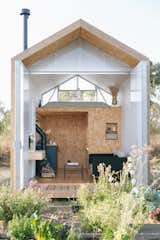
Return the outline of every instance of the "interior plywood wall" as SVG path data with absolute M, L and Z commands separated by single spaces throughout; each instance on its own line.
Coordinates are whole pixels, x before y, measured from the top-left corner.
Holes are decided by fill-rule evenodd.
M 47 136 L 48 140 L 50 140 L 55 141 L 58 146 L 58 158 L 57 165 L 58 163 L 58 168 L 62 168 L 64 167 L 64 163 L 68 161 L 69 160 L 75 162 L 81 162 L 83 163 L 83 167 L 86 168 L 87 160 L 86 162 L 87 154 L 86 148 L 87 146 L 87 115 L 86 113 L 78 114 L 63 114 L 59 113 L 54 115 L 45 117 L 46 118 L 41 118 L 40 124 L 41 128 L 45 131 L 49 130 L 50 132 L 49 136 Z
M 82 163 L 84 168 L 88 167 L 88 154 L 94 154 L 111 153 L 116 150 L 121 150 L 121 107 L 114 107 L 108 108 L 91 108 L 77 109 L 79 108 L 71 109 L 46 109 L 42 111 L 41 116 L 37 114 L 40 126 L 44 131 L 50 130 L 50 134 L 47 136 L 48 140 L 55 141 L 58 146 L 58 159 L 57 163 L 59 168 L 64 168 L 64 162 L 68 161 L 68 160 Z M 106 127 L 106 123 L 117 123 L 118 137 L 116 140 L 106 140 L 105 137 Z

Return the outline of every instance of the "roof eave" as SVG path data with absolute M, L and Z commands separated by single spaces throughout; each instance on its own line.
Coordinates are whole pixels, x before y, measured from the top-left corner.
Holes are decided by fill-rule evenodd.
M 98 29 L 97 28 L 81 19 L 80 19 L 49 37 L 42 41 L 27 49 L 14 57 L 16 59 L 23 61 L 26 66 L 30 66 L 35 62 L 48 55 L 52 52 L 54 52 L 64 47 L 75 40 L 80 37 L 87 41 L 96 47 L 101 49 L 106 52 L 118 58 L 122 61 L 129 65 L 129 66 L 134 67 L 141 61 L 149 61 L 149 58 L 148 58 L 142 54 L 131 48 L 119 41 L 107 34 Z

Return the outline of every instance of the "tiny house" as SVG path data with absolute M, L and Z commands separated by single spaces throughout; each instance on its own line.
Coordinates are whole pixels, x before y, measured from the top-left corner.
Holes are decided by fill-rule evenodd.
M 13 190 L 17 191 L 27 186 L 30 179 L 34 177 L 42 184 L 73 184 L 88 183 L 92 182 L 92 174 L 97 175 L 97 167 L 98 163 L 103 162 L 110 164 L 114 170 L 120 170 L 130 150 L 130 146 L 134 144 L 140 147 L 148 143 L 148 103 L 149 81 L 149 59 L 138 52 L 122 43 L 88 23 L 82 20 L 78 20 L 55 34 L 32 47 L 25 49 L 23 52 L 12 58 L 12 145 L 11 163 L 12 175 L 11 179 Z M 148 175 L 148 170 L 146 166 L 143 172 L 143 183 L 147 183 Z

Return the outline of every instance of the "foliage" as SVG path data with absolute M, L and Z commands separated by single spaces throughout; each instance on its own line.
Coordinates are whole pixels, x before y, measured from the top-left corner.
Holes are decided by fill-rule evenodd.
M 156 64 L 151 63 L 150 80 L 151 85 L 150 98 L 150 130 L 151 134 L 160 133 L 160 122 L 159 118 L 160 112 L 160 76 L 160 63 L 156 63 Z
M 38 217 L 36 217 L 32 219 L 31 222 L 32 229 L 37 240 L 45 240 L 54 239 L 53 236 L 53 227 L 51 222 L 49 221 L 43 221 Z
M 9 187 L 3 186 L 2 186 L 0 190 L 1 190 L 0 193 L 0 220 L 2 220 L 6 222 L 6 223 L 12 219 L 13 217 L 13 212 L 12 203 L 14 200 L 14 195 L 10 192 Z
M 68 240 L 81 240 L 82 238 L 81 234 L 81 230 L 79 228 L 75 227 L 72 226 L 69 231 L 69 233 L 67 239 Z
M 160 63 L 154 63 L 156 64 L 151 63 L 150 68 L 150 75 L 151 87 L 154 88 L 156 86 L 160 86 Z
M 10 125 L 10 111 L 5 109 L 4 105 L 1 103 L 0 104 L 0 135 L 2 135 L 6 136 L 8 134 Z
M 100 163 L 99 170 L 100 175 L 97 183 L 95 181 L 93 189 L 89 189 L 86 185 L 81 189 L 78 195 L 78 200 L 81 206 L 81 220 L 82 226 L 84 229 L 87 222 L 87 230 L 90 229 L 90 230 L 103 233 L 103 239 L 112 240 L 112 239 L 117 240 L 133 239 L 139 230 L 140 227 L 143 223 L 148 213 L 148 209 L 145 204 L 144 198 L 142 197 L 136 198 L 131 192 L 131 183 L 128 176 L 128 172 L 127 165 L 124 165 L 123 171 L 120 175 L 119 182 L 116 173 L 111 173 L 111 167 L 106 168 Z
M 160 133 L 160 122 L 159 118 L 160 114 L 160 104 L 157 102 L 151 101 L 150 108 L 150 130 L 151 134 L 156 134 Z M 158 99 L 158 96 L 157 97 Z
M 155 190 L 148 186 L 141 186 L 137 187 L 134 187 L 131 192 L 135 198 L 139 199 L 143 198 L 145 202 L 146 205 L 148 206 L 149 210 L 152 210 L 156 208 L 160 207 L 160 191 Z
M 150 214 L 150 218 L 156 221 L 160 222 L 160 208 L 155 208 L 157 209 L 152 210 Z
M 12 220 L 9 223 L 8 228 L 9 232 L 9 236 L 14 240 L 18 239 L 25 240 L 31 239 L 33 236 L 33 231 L 32 233 L 30 218 L 29 218 L 25 216 L 24 216 L 20 218 L 19 218 L 16 216 L 14 216 Z
M 22 192 L 17 193 L 13 196 L 15 196 L 15 202 L 14 200 L 12 205 L 13 209 L 13 214 L 15 214 L 20 217 L 26 215 L 24 216 L 31 217 L 35 211 L 38 215 L 39 214 L 41 209 L 43 205 L 43 204 L 40 200 L 39 195 L 32 190 L 31 189 L 27 189 Z
M 9 188 L 10 187 L 2 186 L 0 190 L 0 220 L 4 220 L 6 222 L 11 221 L 14 215 L 15 215 L 19 217 L 20 218 L 23 216 L 29 217 L 34 213 L 36 212 L 39 213 L 42 207 L 42 203 L 39 198 L 38 194 L 29 189 L 22 191 L 24 192 L 12 193 Z
M 61 223 L 61 225 L 56 234 L 56 240 L 66 240 L 69 233 L 69 226 L 68 226 L 65 224 L 62 225 Z
M 31 221 L 31 226 L 33 231 L 36 238 L 36 240 L 62 240 L 61 235 L 61 230 L 63 227 L 62 223 L 54 226 L 52 221 L 50 220 L 46 220 L 48 221 L 43 220 L 38 216 L 36 215 Z
M 4 105 L 0 102 L 0 157 L 3 158 L 5 154 L 10 152 L 10 138 L 9 134 L 10 130 L 10 111 L 5 109 Z

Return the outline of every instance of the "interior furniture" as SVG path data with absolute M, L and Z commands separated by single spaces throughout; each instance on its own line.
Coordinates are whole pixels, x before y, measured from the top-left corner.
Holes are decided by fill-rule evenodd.
M 99 174 L 98 171 L 98 169 L 97 168 L 100 163 L 104 163 L 107 166 L 111 165 L 111 171 L 113 171 L 113 169 L 116 173 L 117 172 L 121 170 L 122 170 L 123 167 L 123 163 L 126 162 L 127 162 L 127 157 L 119 157 L 112 154 L 89 154 L 89 165 L 93 166 L 92 167 L 92 174 L 96 176 L 97 178 Z
M 46 160 L 42 161 L 36 161 L 36 176 L 41 177 L 41 175 L 42 167 L 47 163 L 49 163 L 50 166 L 54 171 L 55 174 L 57 170 L 57 146 L 53 145 L 46 145 L 45 150 L 46 156 Z M 37 150 L 41 149 L 41 147 L 42 146 L 38 145 L 36 147 Z M 38 160 L 37 158 L 36 160 Z
M 46 135 L 44 131 L 42 130 L 38 124 L 36 124 L 36 134 L 40 135 L 39 136 L 39 140 L 40 139 L 37 143 L 36 141 L 36 151 L 43 150 L 45 151 L 46 149 Z M 43 163 L 46 161 L 44 160 L 40 161 L 36 161 L 36 176 L 41 177 L 41 172 L 43 165 Z M 36 160 L 38 160 L 37 158 Z
M 64 178 L 66 178 L 66 175 L 69 174 L 73 174 L 77 173 L 81 175 L 81 178 L 83 178 L 83 165 L 81 163 L 75 162 L 66 162 L 64 165 Z
M 58 148 L 57 145 L 46 145 L 46 158 L 49 163 L 51 167 L 54 171 L 56 174 L 57 168 L 57 152 Z
M 45 150 L 37 150 L 35 151 L 28 151 L 28 159 L 31 160 L 41 160 L 45 159 Z

